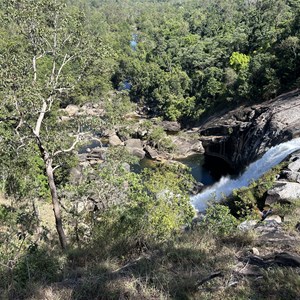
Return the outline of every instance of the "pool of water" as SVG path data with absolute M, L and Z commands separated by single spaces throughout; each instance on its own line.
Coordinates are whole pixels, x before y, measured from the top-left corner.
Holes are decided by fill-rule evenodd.
M 196 154 L 192 155 L 182 159 L 178 159 L 177 161 L 182 163 L 190 168 L 191 172 L 191 175 L 194 177 L 197 182 L 201 182 L 205 185 L 211 185 L 217 181 L 220 177 L 219 174 L 214 174 L 216 173 L 212 170 L 208 169 L 209 166 L 205 163 L 205 156 L 201 154 Z M 134 172 L 139 173 L 145 168 L 150 168 L 155 166 L 158 162 L 155 161 L 147 158 L 144 158 L 137 164 L 131 166 L 131 170 Z
M 182 159 L 177 160 L 190 168 L 191 170 L 191 174 L 195 179 L 197 182 L 201 182 L 205 185 L 211 185 L 219 179 L 212 175 L 211 171 L 205 167 L 205 159 L 204 155 L 199 154 L 195 154 Z

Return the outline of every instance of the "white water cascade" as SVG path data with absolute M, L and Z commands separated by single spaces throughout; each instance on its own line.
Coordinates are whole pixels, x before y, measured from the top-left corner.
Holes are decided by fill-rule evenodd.
M 286 158 L 290 154 L 294 152 L 300 148 L 300 138 L 297 138 L 290 141 L 280 144 L 269 149 L 261 158 L 254 162 L 250 164 L 244 172 L 236 179 L 232 179 L 229 177 L 223 177 L 216 183 L 206 189 L 202 192 L 196 195 L 191 197 L 191 202 L 195 209 L 200 212 L 205 210 L 210 200 L 219 201 L 225 197 L 230 195 L 234 189 L 238 189 L 242 187 L 248 186 L 252 181 L 256 180 L 260 177 L 266 172 L 278 164 Z

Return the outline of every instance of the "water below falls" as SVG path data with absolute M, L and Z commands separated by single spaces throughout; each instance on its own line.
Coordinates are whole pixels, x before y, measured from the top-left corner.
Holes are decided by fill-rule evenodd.
M 230 195 L 234 189 L 238 189 L 249 185 L 253 181 L 259 179 L 262 175 L 285 159 L 289 155 L 295 151 L 300 149 L 300 138 L 297 138 L 290 141 L 280 144 L 269 149 L 261 158 L 254 162 L 249 165 L 244 172 L 238 178 L 234 179 L 230 178 L 229 176 L 223 177 L 216 183 L 209 187 L 199 194 L 191 197 L 191 202 L 197 211 L 204 211 L 206 208 L 210 200 L 219 201 L 225 197 Z

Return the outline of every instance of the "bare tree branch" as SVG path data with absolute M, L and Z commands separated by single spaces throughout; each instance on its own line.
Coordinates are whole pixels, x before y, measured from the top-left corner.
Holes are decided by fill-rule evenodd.
M 39 116 L 36 122 L 35 131 L 34 129 L 34 133 L 38 138 L 40 134 L 40 131 L 42 123 L 43 120 L 47 109 L 47 103 L 44 99 L 43 101 L 42 108 L 39 114 Z
M 53 166 L 53 172 L 55 172 L 55 170 L 61 167 L 60 163 L 58 166 L 57 164 L 54 168 Z
M 70 147 L 67 149 L 61 150 L 57 150 L 59 151 L 54 152 L 53 157 L 54 157 L 62 153 L 67 153 L 72 151 L 73 149 L 74 151 L 75 146 L 76 146 L 80 139 L 80 135 L 79 133 L 76 137 L 76 139 L 71 146 L 72 147 Z

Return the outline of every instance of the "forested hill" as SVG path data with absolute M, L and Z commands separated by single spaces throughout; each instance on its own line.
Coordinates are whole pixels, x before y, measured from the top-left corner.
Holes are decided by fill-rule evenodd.
M 226 106 L 244 102 L 255 102 L 268 99 L 299 86 L 300 66 L 299 50 L 300 44 L 300 3 L 296 0 L 260 0 L 248 1 L 244 0 L 162 1 L 71 1 L 75 4 L 85 8 L 92 29 L 101 37 L 104 45 L 110 45 L 113 55 L 113 65 L 109 63 L 111 69 L 110 78 L 106 78 L 107 83 L 111 80 L 114 87 L 119 89 L 127 81 L 132 87 L 130 93 L 131 99 L 150 107 L 152 112 L 172 120 L 189 117 L 196 119 L 206 110 L 220 104 Z M 131 39 L 138 44 L 134 47 L 130 47 Z
M 217 105 L 229 106 L 244 102 L 255 102 L 269 99 L 284 91 L 299 87 L 300 65 L 298 52 L 300 45 L 300 3 L 296 0 L 208 0 L 198 1 L 194 0 L 178 1 L 132 1 L 69 0 L 68 5 L 69 12 L 84 21 L 78 34 L 88 40 L 91 51 L 85 52 L 84 56 L 94 56 L 74 93 L 67 96 L 67 102 L 78 102 L 96 98 L 112 88 L 119 89 L 130 86 L 130 99 L 151 108 L 151 112 L 170 120 L 197 119 L 204 111 Z M 1 53 L 27 51 L 22 44 L 21 32 L 11 24 L 8 28 L 3 21 L 1 27 Z M 2 1 L 1 8 L 2 20 L 11 22 L 13 16 L 6 13 L 16 1 Z M 31 14 L 47 14 L 47 11 L 38 11 L 39 2 L 36 2 L 37 11 L 31 10 Z M 72 70 L 73 76 L 78 76 L 79 70 Z M 21 20 L 15 18 L 16 26 L 20 25 Z M 3 76 L 7 76 L 1 65 Z

